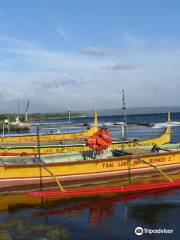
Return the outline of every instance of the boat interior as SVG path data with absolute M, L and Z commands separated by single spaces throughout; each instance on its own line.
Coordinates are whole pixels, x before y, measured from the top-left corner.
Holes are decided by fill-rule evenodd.
M 0 159 L 0 166 L 4 166 L 12 164 L 14 165 L 19 164 L 34 164 L 49 163 L 68 162 L 84 160 L 93 160 L 97 159 L 99 160 L 107 158 L 113 158 L 132 155 L 138 155 L 138 157 L 141 155 L 148 154 L 157 153 L 155 154 L 170 152 L 175 152 L 180 150 L 180 144 L 165 144 L 167 145 L 163 145 L 157 146 L 158 145 L 151 146 L 147 146 L 131 147 L 123 149 L 122 147 L 120 148 L 114 149 L 110 147 L 108 149 L 101 151 L 95 151 L 93 150 L 78 152 L 61 153 L 55 154 L 46 154 L 39 156 L 39 155 L 17 156 L 1 156 Z

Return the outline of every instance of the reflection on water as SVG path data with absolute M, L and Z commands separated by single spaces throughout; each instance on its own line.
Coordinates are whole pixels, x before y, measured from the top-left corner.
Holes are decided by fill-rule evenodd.
M 144 204 L 140 206 L 139 205 L 131 207 L 131 211 L 130 215 L 132 218 L 140 220 L 146 224 L 151 225 L 152 225 L 160 220 L 159 217 L 160 216 L 161 216 L 164 211 L 173 210 L 178 210 L 178 206 L 179 208 L 180 206 L 178 203 L 168 203 L 164 202 L 166 203 L 158 203 Z M 166 223 L 168 219 L 164 219 L 163 222 Z
M 180 220 L 180 203 L 179 199 L 180 195 L 180 189 L 168 189 L 164 191 L 160 190 L 137 193 L 129 195 L 119 195 L 121 194 L 103 196 L 74 198 L 75 199 L 65 198 L 38 198 L 28 197 L 24 194 L 4 195 L 0 197 L 0 240 L 21 239 L 53 239 L 51 240 L 60 239 L 88 239 L 137 239 L 134 233 L 134 229 L 138 226 L 149 228 L 153 228 L 166 227 L 174 230 L 173 236 L 168 235 L 168 239 L 179 239 L 178 224 Z M 174 179 L 180 178 L 180 174 L 175 174 L 170 176 Z M 159 235 L 157 239 L 166 239 L 163 235 Z M 148 235 L 142 239 L 150 239 Z M 119 184 L 115 181 L 114 185 Z

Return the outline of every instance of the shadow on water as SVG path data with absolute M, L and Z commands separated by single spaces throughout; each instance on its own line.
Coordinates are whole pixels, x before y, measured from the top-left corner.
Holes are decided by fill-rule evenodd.
M 131 211 L 130 216 L 136 219 L 140 220 L 146 224 L 152 225 L 158 221 L 159 220 L 158 218 L 160 214 L 161 216 L 163 212 L 166 211 L 173 209 L 175 210 L 179 208 L 180 206 L 180 202 L 179 204 L 177 203 L 154 203 L 150 204 L 144 204 L 141 206 L 138 205 L 136 206 L 131 207 Z

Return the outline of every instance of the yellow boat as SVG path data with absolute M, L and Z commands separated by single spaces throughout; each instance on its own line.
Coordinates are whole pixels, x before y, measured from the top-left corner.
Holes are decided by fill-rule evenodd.
M 39 135 L 39 141 L 41 142 L 66 140 L 69 139 L 73 139 L 86 138 L 91 136 L 95 133 L 96 133 L 98 129 L 97 118 L 97 114 L 95 110 L 94 115 L 94 123 L 92 127 L 91 128 L 84 131 L 73 132 L 63 133 L 57 133 L 43 134 Z M 13 143 L 31 143 L 36 142 L 36 144 L 38 140 L 38 136 L 36 135 L 31 135 L 19 134 L 17 135 L 5 135 L 0 137 L 1 144 L 3 144 L 8 143 L 6 144 Z
M 86 144 L 85 142 L 80 142 L 78 139 L 79 143 L 69 143 L 66 141 L 62 142 L 41 142 L 40 145 L 40 153 L 43 154 L 53 154 L 71 152 L 89 151 L 90 149 Z M 37 136 L 32 137 L 35 139 L 36 137 L 36 141 L 34 144 L 24 143 L 23 145 L 13 144 L 3 143 L 0 148 L 0 154 L 1 156 L 8 155 L 18 155 L 22 156 L 29 155 L 37 155 L 39 151 L 37 144 Z M 139 140 L 133 139 L 135 140 L 124 141 L 123 144 L 124 147 L 144 146 L 148 146 L 159 145 L 168 144 L 170 141 L 171 134 L 170 123 L 170 114 L 168 114 L 168 126 L 160 136 L 149 138 Z M 86 132 L 86 136 L 88 134 L 89 135 L 95 133 L 97 130 L 97 115 L 96 115 L 93 128 L 90 129 L 89 132 Z M 113 141 L 112 144 L 112 148 L 119 148 L 123 145 L 121 140 L 117 141 Z M 45 136 L 42 136 L 44 135 L 40 136 L 40 140 Z M 72 134 L 67 135 L 70 136 L 72 137 Z M 58 137 L 58 135 L 54 135 L 56 137 Z M 75 136 L 77 137 L 77 132 Z M 49 135 L 47 135 L 52 137 L 53 136 Z
M 115 156 L 113 149 L 109 149 L 98 153 L 95 156 L 93 150 L 83 153 L 73 153 L 42 156 L 43 160 L 43 163 L 29 157 L 25 157 L 24 162 L 22 159 L 15 157 L 8 157 L 1 158 L 0 169 L 0 191 L 18 190 L 22 188 L 37 188 L 41 185 L 46 186 L 53 183 L 58 179 L 64 185 L 74 186 L 78 184 L 83 185 L 89 183 L 108 180 L 112 178 L 120 178 L 120 176 L 128 176 L 131 172 L 131 176 L 135 174 L 144 174 L 148 172 L 159 171 L 161 172 L 166 169 L 173 169 L 180 170 L 180 152 L 178 147 L 171 151 L 161 151 L 158 153 L 153 153 L 146 150 L 140 153 L 124 156 Z

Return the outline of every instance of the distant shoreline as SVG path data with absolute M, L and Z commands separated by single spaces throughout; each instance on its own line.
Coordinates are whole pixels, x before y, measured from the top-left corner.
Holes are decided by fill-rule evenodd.
M 34 113 L 32 114 L 28 114 L 28 119 L 31 120 L 39 120 L 48 119 L 69 118 L 69 117 L 68 113 Z M 18 114 L 12 113 L 8 113 L 10 114 L 0 114 L 0 121 L 4 120 L 5 119 L 9 119 L 11 121 L 15 121 L 16 118 Z M 84 114 L 78 113 L 71 113 L 70 117 L 72 118 L 83 117 L 87 117 L 83 115 Z M 25 117 L 25 114 L 19 114 L 19 119 L 20 121 L 24 121 Z
M 161 114 L 169 112 L 174 113 L 180 113 L 180 107 L 138 107 L 136 108 L 127 108 L 126 113 L 128 115 L 132 115 L 151 114 Z M 53 119 L 63 118 L 67 118 L 69 117 L 68 112 L 53 112 L 55 113 L 49 112 L 45 112 L 47 113 L 34 113 L 28 114 L 28 119 L 33 120 Z M 122 108 L 118 108 L 114 109 L 97 109 L 97 112 L 98 116 L 108 116 L 123 115 L 123 113 Z M 94 116 L 94 112 L 93 110 L 89 110 L 85 111 L 81 110 L 83 111 L 72 111 L 70 116 L 71 118 L 92 117 Z M 17 118 L 17 113 L 1 113 L 0 116 L 0 121 L 1 121 L 7 118 L 11 121 L 15 121 L 16 116 Z M 25 114 L 20 114 L 20 120 L 23 121 L 25 117 Z
M 136 108 L 127 108 L 126 113 L 127 115 L 131 115 L 148 114 L 152 114 L 169 113 L 167 112 L 175 113 L 179 113 L 180 111 L 180 107 L 138 107 Z M 98 116 L 104 116 L 119 115 L 123 115 L 123 111 L 121 106 L 120 108 L 112 109 L 97 109 Z M 91 111 L 82 111 L 82 113 L 88 116 L 93 116 L 93 112 Z

